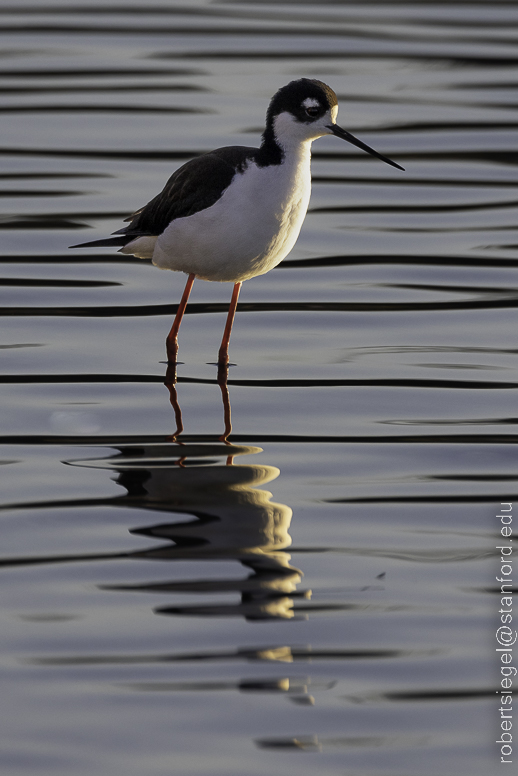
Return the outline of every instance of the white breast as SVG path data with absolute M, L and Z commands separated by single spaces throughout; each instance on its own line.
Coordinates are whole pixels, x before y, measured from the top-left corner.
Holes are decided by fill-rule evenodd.
M 243 173 L 237 173 L 229 187 L 214 205 L 191 216 L 174 220 L 158 238 L 153 254 L 153 263 L 160 268 L 193 273 L 202 279 L 225 282 L 239 282 L 267 272 L 286 257 L 295 244 L 307 211 L 311 188 L 310 165 L 310 143 L 299 146 L 297 153 L 288 154 L 283 164 L 261 167 L 251 162 Z

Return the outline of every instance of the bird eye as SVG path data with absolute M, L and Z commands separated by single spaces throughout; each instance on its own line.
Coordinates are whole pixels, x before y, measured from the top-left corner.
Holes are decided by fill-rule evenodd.
M 313 118 L 318 116 L 320 111 L 318 107 L 306 107 L 305 111 L 307 115 Z

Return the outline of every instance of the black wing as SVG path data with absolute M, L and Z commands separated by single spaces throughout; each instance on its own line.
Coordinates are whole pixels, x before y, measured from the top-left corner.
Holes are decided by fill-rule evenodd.
M 71 247 L 84 247 L 108 245 L 124 245 L 138 236 L 150 235 L 155 236 L 160 235 L 171 222 L 178 218 L 190 216 L 211 206 L 218 200 L 229 185 L 237 171 L 243 170 L 249 160 L 255 157 L 258 149 L 243 147 L 225 147 L 200 156 L 186 163 L 172 175 L 161 192 L 146 205 L 127 219 L 129 225 L 113 233 L 119 236 L 77 245 Z
M 130 217 L 131 224 L 114 234 L 136 234 L 159 235 L 175 219 L 192 215 L 213 205 L 222 195 L 231 182 L 238 168 L 242 170 L 257 149 L 241 147 L 227 147 L 205 154 L 186 163 L 172 175 L 161 192 L 144 207 Z

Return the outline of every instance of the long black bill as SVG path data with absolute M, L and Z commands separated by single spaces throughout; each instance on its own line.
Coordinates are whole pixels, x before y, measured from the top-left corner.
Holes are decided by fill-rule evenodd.
M 326 126 L 331 130 L 333 134 L 342 139 L 343 139 L 357 147 L 376 157 L 386 163 L 400 170 L 404 171 L 404 168 L 390 159 L 382 155 L 355 137 L 350 133 L 335 124 Z

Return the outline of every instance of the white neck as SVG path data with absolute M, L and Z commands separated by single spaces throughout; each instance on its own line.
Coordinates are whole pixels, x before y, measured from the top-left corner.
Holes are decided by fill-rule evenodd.
M 311 158 L 311 145 L 314 138 L 308 136 L 308 130 L 307 125 L 298 123 L 289 113 L 281 113 L 274 118 L 273 125 L 274 136 L 276 142 L 282 149 L 287 159 L 296 157 L 300 163 Z

